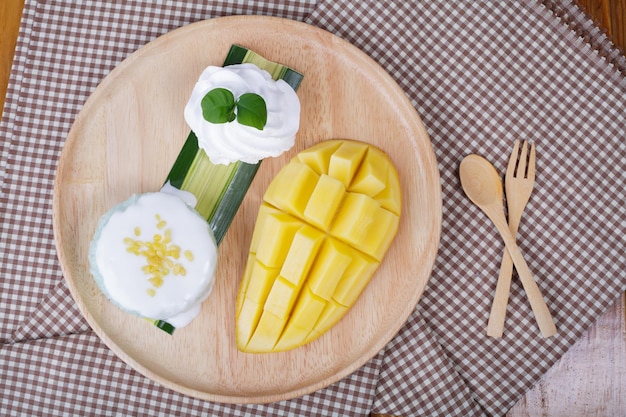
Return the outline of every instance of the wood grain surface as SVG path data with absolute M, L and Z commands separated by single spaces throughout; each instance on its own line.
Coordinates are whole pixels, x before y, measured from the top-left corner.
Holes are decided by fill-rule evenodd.
M 626 354 L 626 296 L 623 296 L 567 353 L 509 413 L 508 417 L 539 416 L 621 416 L 626 415 Z M 0 5 L 0 107 L 3 107 L 5 94 L 24 0 L 1 0 Z M 581 6 L 612 38 L 615 44 L 626 51 L 626 0 L 577 0 Z M 391 417 L 388 415 L 378 415 L 378 417 Z
M 0 3 L 0 109 L 4 108 L 5 99 L 16 43 L 24 2 L 24 0 L 2 0 Z
M 441 190 L 436 159 L 427 132 L 406 94 L 381 67 L 356 47 L 321 29 L 297 21 L 260 16 L 233 16 L 194 23 L 166 34 L 138 50 L 115 69 L 96 88 L 76 118 L 61 154 L 54 190 L 53 219 L 58 256 L 68 286 L 89 324 L 115 353 L 141 373 L 174 390 L 205 400 L 234 403 L 263 403 L 289 399 L 323 388 L 356 370 L 376 354 L 391 340 L 413 311 L 428 281 L 438 248 L 441 223 Z M 219 249 L 219 259 L 214 288 L 197 318 L 170 337 L 142 320 L 122 312 L 107 301 L 89 274 L 87 252 L 99 218 L 109 209 L 134 193 L 158 191 L 190 131 L 181 113 L 199 74 L 209 65 L 220 65 L 231 44 L 241 44 L 273 61 L 285 63 L 306 75 L 298 91 L 302 107 L 296 146 L 281 156 L 264 160 Z M 398 233 L 371 281 L 344 317 L 324 335 L 300 348 L 268 355 L 239 353 L 235 343 L 235 298 L 246 261 L 252 231 L 264 191 L 281 168 L 300 151 L 328 138 L 349 138 L 371 143 L 387 153 L 398 171 L 402 193 L 402 210 Z M 175 76 L 177 83 L 166 82 Z

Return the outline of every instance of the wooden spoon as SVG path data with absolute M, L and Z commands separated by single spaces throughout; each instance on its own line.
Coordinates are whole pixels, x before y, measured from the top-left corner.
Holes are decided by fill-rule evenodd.
M 490 162 L 478 155 L 467 155 L 460 164 L 460 177 L 462 186 L 469 199 L 479 207 L 492 221 L 501 235 L 507 249 L 512 259 L 528 298 L 540 330 L 544 337 L 549 337 L 557 333 L 556 328 L 549 310 L 526 262 L 509 228 L 504 214 L 503 195 L 501 180 L 496 170 Z

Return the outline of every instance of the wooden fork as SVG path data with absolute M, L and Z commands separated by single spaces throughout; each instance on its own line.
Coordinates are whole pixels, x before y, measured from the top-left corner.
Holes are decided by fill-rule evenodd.
M 508 213 L 508 222 L 511 233 L 516 236 L 523 211 L 530 197 L 534 186 L 536 153 L 534 143 L 528 146 L 528 142 L 524 141 L 520 152 L 520 141 L 516 140 L 508 164 L 505 177 L 505 188 Z M 508 252 L 504 250 L 502 261 L 487 329 L 487 335 L 497 338 L 502 337 L 512 277 L 513 263 Z

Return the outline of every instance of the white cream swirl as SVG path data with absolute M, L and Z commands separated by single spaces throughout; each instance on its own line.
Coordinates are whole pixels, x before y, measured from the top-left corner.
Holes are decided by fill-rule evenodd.
M 220 67 L 210 66 L 203 71 L 192 92 L 184 111 L 185 120 L 198 138 L 199 147 L 205 150 L 213 164 L 227 164 L 238 161 L 256 163 L 263 158 L 277 156 L 293 146 L 300 121 L 300 102 L 294 90 L 283 80 L 273 80 L 269 73 L 250 63 Z M 224 88 L 230 90 L 236 99 L 244 93 L 254 93 L 260 95 L 265 101 L 267 109 L 267 123 L 262 130 L 241 124 L 236 121 L 218 124 L 209 122 L 203 118 L 201 103 L 204 96 L 214 88 Z

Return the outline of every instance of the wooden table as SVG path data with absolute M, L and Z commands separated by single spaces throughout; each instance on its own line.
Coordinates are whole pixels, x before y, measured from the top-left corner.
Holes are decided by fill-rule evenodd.
M 14 54 L 15 46 L 20 23 L 24 0 L 3 0 L 0 4 L 0 108 L 4 109 L 4 104 L 9 76 Z
M 562 358 L 541 380 L 535 387 L 510 410 L 508 417 L 537 416 L 604 416 L 613 415 L 617 409 L 624 415 L 626 408 L 626 295 L 624 295 Z M 0 5 L 0 107 L 4 108 L 4 102 L 24 0 L 1 0 Z M 579 3 L 598 24 L 605 29 L 612 38 L 615 44 L 626 50 L 626 0 L 578 0 Z

